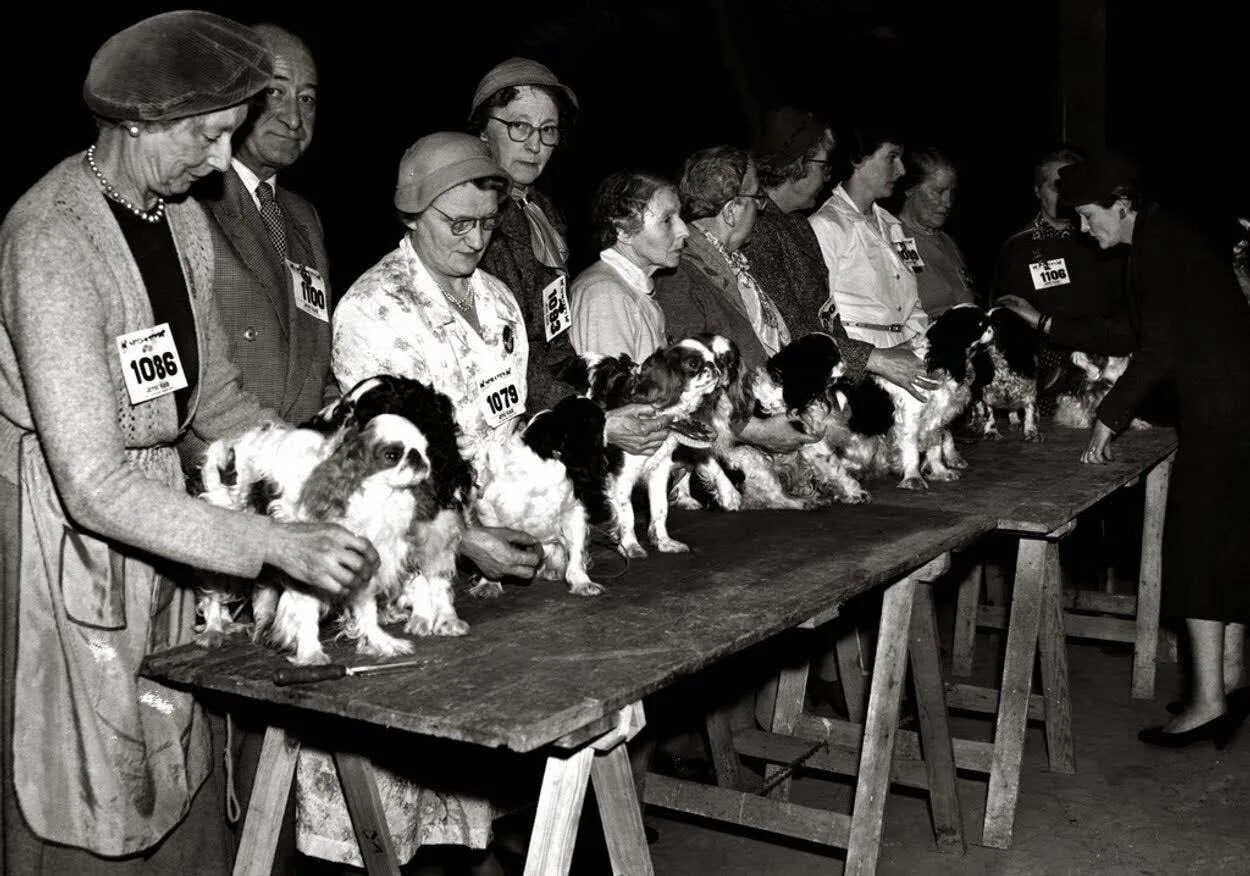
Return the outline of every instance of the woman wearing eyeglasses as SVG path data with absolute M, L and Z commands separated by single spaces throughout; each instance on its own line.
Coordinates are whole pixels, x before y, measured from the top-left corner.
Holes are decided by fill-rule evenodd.
M 575 93 L 542 64 L 526 58 L 510 58 L 489 71 L 474 90 L 468 128 L 485 143 L 494 159 L 509 176 L 509 188 L 500 213 L 501 221 L 479 266 L 510 288 L 521 309 L 530 346 L 528 377 L 531 410 L 551 406 L 568 391 L 554 378 L 551 366 L 573 354 L 568 335 L 569 318 L 567 250 L 564 221 L 549 199 L 535 185 L 579 108 Z

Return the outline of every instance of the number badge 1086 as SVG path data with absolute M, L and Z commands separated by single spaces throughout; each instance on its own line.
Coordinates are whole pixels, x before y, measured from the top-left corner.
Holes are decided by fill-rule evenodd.
M 117 337 L 116 341 L 123 375 L 131 403 L 137 405 L 188 387 L 188 382 L 168 322 L 153 327 L 141 329 Z

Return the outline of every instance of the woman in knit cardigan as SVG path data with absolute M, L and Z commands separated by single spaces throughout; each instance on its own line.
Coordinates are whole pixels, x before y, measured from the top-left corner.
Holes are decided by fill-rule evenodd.
M 107 40 L 90 67 L 83 94 L 101 129 L 93 147 L 58 164 L 15 205 L 0 228 L 0 504 L 4 576 L 0 599 L 3 670 L 3 872 L 217 872 L 229 867 L 219 797 L 198 791 L 211 770 L 206 720 L 190 696 L 138 677 L 139 663 L 148 651 L 187 640 L 194 617 L 194 599 L 166 578 L 170 562 L 251 578 L 269 563 L 311 586 L 331 593 L 355 586 L 377 561 L 369 542 L 329 525 L 289 524 L 219 509 L 186 495 L 174 443 L 189 428 L 208 441 L 278 417 L 239 390 L 211 301 L 212 241 L 201 208 L 182 197 L 194 179 L 228 167 L 231 135 L 246 115 L 244 103 L 270 81 L 273 57 L 259 35 L 228 19 L 200 12 L 175 12 L 149 18 Z

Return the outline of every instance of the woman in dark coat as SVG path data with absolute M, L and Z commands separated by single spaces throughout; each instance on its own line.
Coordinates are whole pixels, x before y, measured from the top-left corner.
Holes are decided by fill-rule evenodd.
M 1250 562 L 1250 408 L 1250 312 L 1228 260 L 1188 226 L 1141 197 L 1129 165 L 1112 156 L 1064 167 L 1060 176 L 1060 194 L 1081 216 L 1081 225 L 1105 250 L 1122 243 L 1129 246 L 1129 316 L 1138 344 L 1128 369 L 1100 406 L 1083 462 L 1100 464 L 1112 458 L 1112 437 L 1126 426 L 1155 387 L 1170 389 L 1177 404 L 1179 447 L 1171 479 L 1163 542 L 1163 611 L 1184 620 L 1191 640 L 1194 682 L 1190 700 L 1166 725 L 1142 731 L 1138 737 L 1151 744 L 1176 747 L 1211 738 L 1222 748 L 1250 708 L 1245 693 L 1244 626 L 1250 619 L 1250 590 L 1246 578 Z M 1075 348 L 1117 352 L 1111 326 L 1045 317 L 1039 325 L 1054 341 Z M 1022 311 L 1036 320 L 1036 311 Z

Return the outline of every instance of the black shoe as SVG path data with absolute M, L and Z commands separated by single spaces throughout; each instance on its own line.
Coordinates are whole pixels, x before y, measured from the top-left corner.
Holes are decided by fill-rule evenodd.
M 1166 732 L 1161 726 L 1144 729 L 1138 733 L 1138 739 L 1144 743 L 1158 747 L 1175 749 L 1187 747 L 1193 744 L 1208 740 L 1213 741 L 1217 750 L 1222 750 L 1227 746 L 1246 717 L 1245 711 L 1235 711 L 1231 709 L 1218 717 L 1185 731 L 1177 732 Z
M 1250 687 L 1242 687 L 1226 694 L 1226 700 L 1230 711 L 1239 710 L 1250 710 Z M 1166 709 L 1169 714 L 1176 715 L 1183 712 L 1187 703 L 1182 700 L 1168 702 Z

